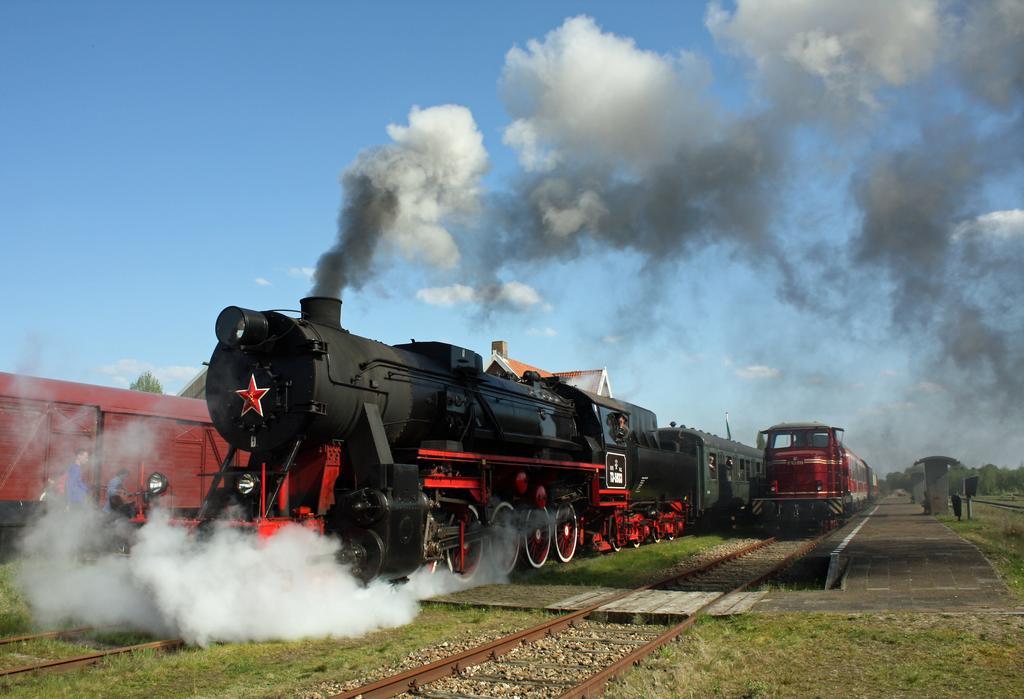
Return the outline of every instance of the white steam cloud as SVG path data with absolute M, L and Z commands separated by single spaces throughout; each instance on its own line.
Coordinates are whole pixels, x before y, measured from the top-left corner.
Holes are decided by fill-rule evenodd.
M 166 515 L 158 513 L 137 532 L 126 524 L 113 524 L 92 508 L 72 511 L 52 510 L 31 527 L 24 538 L 19 580 L 37 624 L 48 627 L 61 623 L 123 626 L 165 636 L 180 637 L 193 644 L 329 637 L 357 637 L 375 629 L 399 626 L 416 618 L 419 600 L 468 585 L 450 573 L 417 572 L 405 586 L 376 581 L 364 586 L 335 560 L 338 542 L 293 524 L 264 540 L 221 524 L 208 539 L 197 540 L 186 529 L 170 524 Z M 130 556 L 101 553 L 134 538 Z M 473 580 L 478 584 L 497 580 L 481 569 Z
M 542 41 L 528 40 L 525 50 L 516 46 L 507 53 L 501 82 L 506 106 L 514 120 L 505 133 L 505 143 L 515 148 L 525 169 L 544 171 L 580 157 L 643 168 L 668 161 L 687 139 L 698 139 L 707 127 L 706 108 L 697 97 L 709 81 L 707 64 L 687 51 L 667 56 L 639 49 L 632 39 L 603 32 L 591 17 L 582 16 L 568 19 Z
M 750 59 L 768 94 L 780 104 L 798 108 L 809 114 L 814 110 L 844 111 L 857 106 L 877 107 L 879 89 L 902 86 L 927 73 L 937 61 L 944 37 L 944 25 L 939 3 L 935 0 L 863 0 L 859 3 L 840 0 L 819 0 L 811 3 L 798 0 L 739 0 L 733 13 L 728 12 L 717 2 L 711 2 L 706 14 L 706 25 L 718 41 Z

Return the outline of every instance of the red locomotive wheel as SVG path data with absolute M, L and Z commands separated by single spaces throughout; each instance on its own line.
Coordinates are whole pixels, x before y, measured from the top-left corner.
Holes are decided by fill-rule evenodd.
M 551 517 L 546 509 L 534 508 L 528 511 L 524 524 L 524 544 L 523 548 L 527 563 L 534 568 L 541 568 L 548 559 L 551 550 L 552 536 Z
M 578 540 L 578 521 L 574 508 L 571 502 L 558 507 L 555 517 L 555 550 L 560 562 L 569 562 L 573 558 L 576 551 Z
M 517 530 L 515 513 L 511 505 L 506 502 L 501 502 L 495 509 L 491 516 L 489 526 L 489 550 L 491 563 L 500 575 L 508 575 L 513 571 L 518 560 L 521 546 L 520 536 Z

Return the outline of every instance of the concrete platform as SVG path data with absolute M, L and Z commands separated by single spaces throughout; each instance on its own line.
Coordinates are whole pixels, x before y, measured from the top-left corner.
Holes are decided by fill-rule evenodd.
M 826 558 L 858 525 L 863 525 L 838 557 L 846 570 L 841 589 L 826 591 L 771 592 L 753 605 L 752 611 L 875 611 L 908 610 L 955 612 L 1015 609 L 1019 607 L 1009 594 L 994 568 L 976 547 L 958 536 L 931 516 L 923 514 L 920 506 L 906 501 L 889 499 L 868 510 L 831 536 L 810 555 Z

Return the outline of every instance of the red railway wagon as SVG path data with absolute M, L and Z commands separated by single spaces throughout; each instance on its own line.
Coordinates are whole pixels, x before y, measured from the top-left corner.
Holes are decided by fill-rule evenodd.
M 825 524 L 840 520 L 862 507 L 871 496 L 872 469 L 842 443 L 844 430 L 816 422 L 782 423 L 764 430 L 766 476 L 763 493 L 752 501 L 752 513 L 763 518 L 782 521 Z
M 0 372 L 0 527 L 20 526 L 37 508 L 48 480 L 59 478 L 73 459 L 75 450 L 83 447 L 92 450 L 93 458 L 82 474 L 96 503 L 103 503 L 105 485 L 122 466 L 130 471 L 126 483 L 137 494 L 137 511 L 142 511 L 142 496 L 150 476 L 160 472 L 169 483 L 160 501 L 180 514 L 194 513 L 200 505 L 208 477 L 217 471 L 227 446 L 211 425 L 205 401 L 12 374 Z

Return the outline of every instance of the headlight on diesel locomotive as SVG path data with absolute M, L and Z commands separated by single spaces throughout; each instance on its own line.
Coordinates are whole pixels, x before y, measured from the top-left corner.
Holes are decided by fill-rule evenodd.
M 169 485 L 169 482 L 166 476 L 158 472 L 154 472 L 147 480 L 147 491 L 150 496 L 157 496 L 163 494 L 167 489 Z
M 268 335 L 268 320 L 263 313 L 234 306 L 230 306 L 221 311 L 216 321 L 215 328 L 216 335 L 219 341 L 229 346 L 234 347 L 245 345 L 255 345 L 266 339 Z
M 244 496 L 248 496 L 255 490 L 259 483 L 259 479 L 255 474 L 249 473 L 245 473 L 239 477 L 236 483 L 236 488 L 239 493 Z

